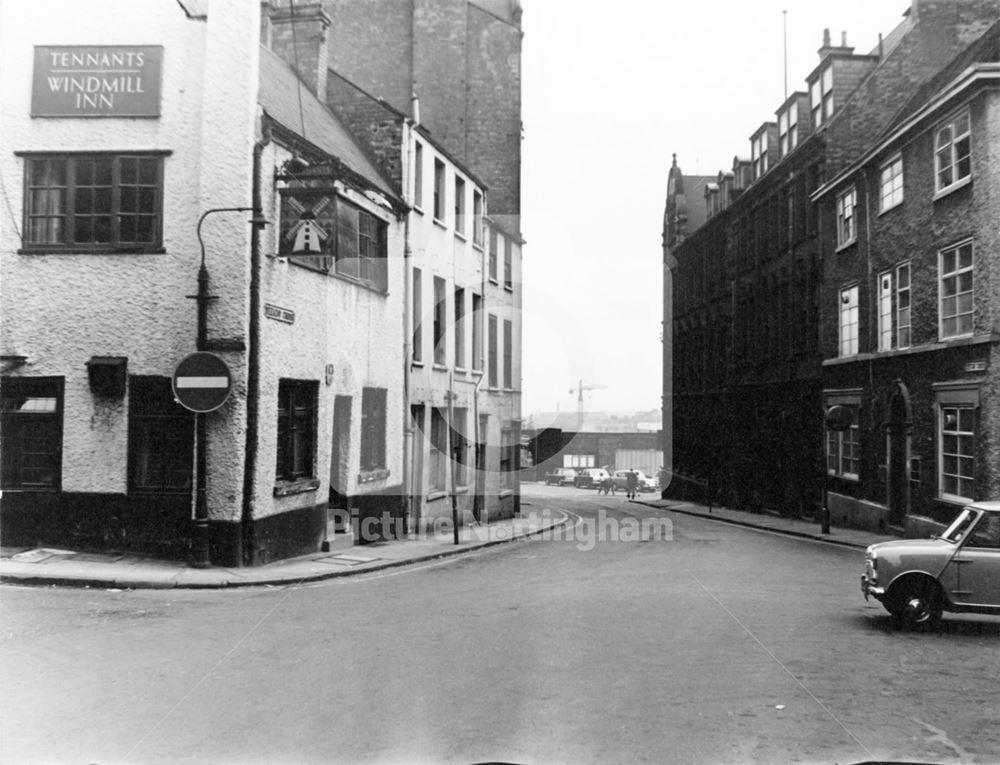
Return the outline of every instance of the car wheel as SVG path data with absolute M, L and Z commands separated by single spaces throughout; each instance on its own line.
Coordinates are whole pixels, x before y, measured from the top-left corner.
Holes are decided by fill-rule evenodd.
M 936 582 L 925 577 L 915 577 L 907 578 L 893 586 L 892 593 L 886 607 L 902 628 L 909 629 L 924 629 L 936 626 L 939 622 L 942 614 L 940 589 Z

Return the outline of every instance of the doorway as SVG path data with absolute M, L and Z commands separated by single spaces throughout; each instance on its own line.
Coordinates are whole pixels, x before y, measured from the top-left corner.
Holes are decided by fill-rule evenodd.
M 886 423 L 886 471 L 888 522 L 892 525 L 902 525 L 910 507 L 908 468 L 911 439 L 910 404 L 908 390 L 902 382 L 896 380 L 888 402 L 888 419 Z

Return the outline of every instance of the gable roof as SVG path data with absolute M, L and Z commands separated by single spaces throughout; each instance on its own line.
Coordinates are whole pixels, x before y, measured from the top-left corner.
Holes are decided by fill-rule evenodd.
M 365 178 L 386 195 L 398 201 L 398 196 L 351 134 L 332 111 L 315 96 L 290 65 L 268 48 L 261 45 L 258 101 L 269 117 L 328 154 L 339 159 L 349 168 Z

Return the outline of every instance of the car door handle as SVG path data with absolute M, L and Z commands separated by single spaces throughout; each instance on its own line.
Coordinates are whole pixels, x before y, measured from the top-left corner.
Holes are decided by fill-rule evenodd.
M 975 562 L 973 559 L 970 559 L 958 558 L 957 557 L 952 560 L 956 563 L 967 564 L 971 564 Z

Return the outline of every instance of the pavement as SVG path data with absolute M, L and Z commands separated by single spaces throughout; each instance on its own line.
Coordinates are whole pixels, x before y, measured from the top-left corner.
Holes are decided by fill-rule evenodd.
M 310 554 L 255 567 L 191 567 L 187 563 L 128 554 L 82 552 L 60 548 L 0 547 L 0 582 L 21 584 L 124 589 L 217 588 L 256 586 L 279 586 L 360 574 L 454 556 L 551 531 L 566 523 L 569 517 L 562 512 L 524 502 L 520 517 L 461 527 L 457 545 L 451 530 Z M 714 520 L 863 550 L 870 544 L 899 537 L 846 528 L 832 528 L 830 534 L 823 534 L 817 522 L 765 513 L 754 513 L 675 500 L 639 498 L 636 504 Z
M 569 517 L 560 511 L 543 508 L 523 508 L 519 517 L 487 523 L 466 525 L 460 528 L 458 545 L 451 529 L 295 557 L 256 567 L 192 567 L 184 561 L 172 561 L 131 554 L 81 552 L 62 548 L 0 547 L 0 582 L 8 583 L 122 589 L 215 589 L 232 587 L 289 585 L 371 572 L 453 556 L 540 534 L 565 524 Z

